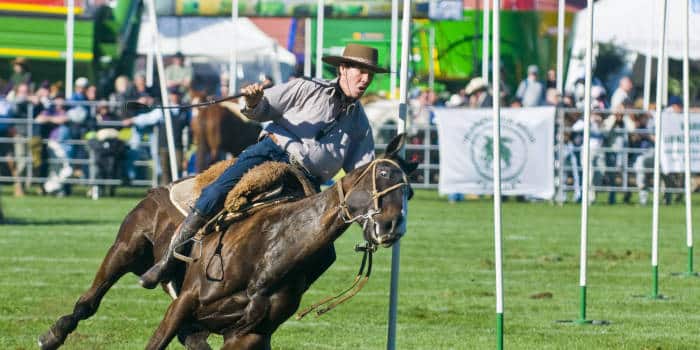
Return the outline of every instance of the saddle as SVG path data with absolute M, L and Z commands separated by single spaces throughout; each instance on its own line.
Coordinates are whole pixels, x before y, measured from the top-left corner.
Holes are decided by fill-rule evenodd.
M 259 209 L 283 202 L 296 200 L 317 193 L 316 187 L 297 166 L 279 162 L 266 162 L 253 168 L 244 175 L 239 182 L 227 195 L 223 210 L 211 220 L 205 228 L 205 233 L 224 230 L 232 222 L 251 214 Z M 173 204 L 183 215 L 187 215 L 200 195 L 203 189 L 217 178 L 230 166 L 234 163 L 235 159 L 218 162 L 201 174 L 174 182 L 169 186 L 170 199 Z
M 187 248 L 183 255 L 174 250 L 174 255 L 179 260 L 190 263 L 202 257 L 202 240 L 204 236 L 214 232 L 219 234 L 217 246 L 214 252 L 206 263 L 205 271 L 208 279 L 214 281 L 223 281 L 223 261 L 221 254 L 223 236 L 227 229 L 232 223 L 250 215 L 261 209 L 285 202 L 297 200 L 308 196 L 317 193 L 316 187 L 304 174 L 302 170 L 296 166 L 280 162 L 266 162 L 251 169 L 243 176 L 239 182 L 227 195 L 223 210 L 213 217 L 194 237 L 184 244 L 188 245 L 191 240 L 193 244 L 192 248 Z M 199 175 L 174 182 L 170 186 L 170 199 L 173 204 L 183 215 L 187 215 L 204 188 L 215 180 L 230 166 L 234 163 L 235 159 L 217 162 Z M 194 256 L 190 256 L 190 251 L 199 250 Z

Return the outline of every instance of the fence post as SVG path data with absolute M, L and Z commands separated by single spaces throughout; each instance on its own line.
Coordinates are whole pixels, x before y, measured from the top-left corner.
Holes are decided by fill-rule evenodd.
M 31 141 L 33 137 L 33 126 L 34 108 L 33 104 L 28 104 L 26 119 L 27 128 L 25 144 L 26 150 L 28 157 L 27 172 L 27 176 L 25 180 L 25 187 L 29 190 L 31 186 L 32 182 L 34 163 L 33 155 L 31 147 Z

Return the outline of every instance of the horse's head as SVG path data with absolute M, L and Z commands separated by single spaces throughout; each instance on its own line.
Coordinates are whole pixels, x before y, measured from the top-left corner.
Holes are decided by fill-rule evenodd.
M 387 147 L 385 154 L 373 161 L 368 165 L 351 173 L 352 184 L 344 196 L 343 216 L 347 223 L 356 221 L 362 225 L 365 240 L 374 245 L 390 246 L 399 239 L 405 232 L 405 219 L 404 196 L 408 199 L 412 198 L 413 192 L 406 176 L 417 168 L 417 163 L 408 163 L 398 155 L 403 146 L 406 136 L 402 134 L 394 138 Z

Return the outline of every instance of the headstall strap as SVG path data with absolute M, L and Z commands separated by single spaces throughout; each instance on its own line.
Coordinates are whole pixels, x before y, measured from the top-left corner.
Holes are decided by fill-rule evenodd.
M 347 193 L 344 193 L 342 186 L 342 182 L 338 180 L 337 185 L 340 203 L 339 206 L 340 212 L 339 214 L 346 223 L 351 223 L 361 219 L 367 220 L 380 213 L 379 200 L 382 196 L 396 189 L 409 185 L 407 177 L 398 163 L 389 159 L 381 158 L 373 160 L 370 164 L 352 183 Z M 365 214 L 358 215 L 353 217 L 349 210 L 346 200 L 354 189 L 354 188 L 364 176 L 371 172 L 372 174 L 372 189 L 370 193 L 374 206 L 374 208 L 369 208 Z M 388 163 L 395 166 L 400 170 L 402 170 L 403 181 L 402 182 L 389 187 L 377 193 L 376 172 L 376 168 L 377 164 L 382 162 Z

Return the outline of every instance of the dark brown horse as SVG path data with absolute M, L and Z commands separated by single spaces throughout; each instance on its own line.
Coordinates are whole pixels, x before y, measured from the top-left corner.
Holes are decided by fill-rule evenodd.
M 401 134 L 391 142 L 384 156 L 363 167 L 350 172 L 337 183 L 324 191 L 306 198 L 262 209 L 235 223 L 226 230 L 220 252 L 223 259 L 223 281 L 212 281 L 206 274 L 207 262 L 217 249 L 219 235 L 211 234 L 203 239 L 202 259 L 195 260 L 184 272 L 179 295 L 170 305 L 162 321 L 149 342 L 147 349 L 165 349 L 175 335 L 190 349 L 209 349 L 206 338 L 210 332 L 224 335 L 224 349 L 269 349 L 273 332 L 297 310 L 303 294 L 319 275 L 314 275 L 314 267 L 328 261 L 319 261 L 319 253 L 330 246 L 354 221 L 362 225 L 364 238 L 371 245 L 389 247 L 404 234 L 403 198 L 405 194 L 411 197 L 406 175 L 416 169 L 416 165 L 407 163 L 397 155 L 405 140 Z M 38 341 L 42 349 L 54 349 L 60 346 L 81 320 L 86 319 L 95 313 L 103 296 L 120 277 L 129 272 L 140 275 L 165 253 L 172 234 L 183 217 L 169 201 L 167 189 L 159 188 L 150 192 L 123 221 L 116 240 L 101 265 L 91 287 L 76 303 L 73 312 L 60 318 Z
M 247 147 L 256 142 L 262 128 L 259 123 L 249 120 L 243 115 L 232 102 L 211 105 L 204 108 L 198 108 L 191 124 L 195 141 L 197 143 L 196 168 L 197 173 L 202 171 L 225 157 L 226 153 L 230 153 L 235 157 Z M 201 97 L 194 97 L 193 102 L 200 102 Z

